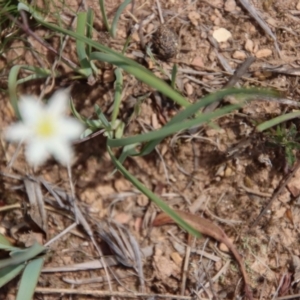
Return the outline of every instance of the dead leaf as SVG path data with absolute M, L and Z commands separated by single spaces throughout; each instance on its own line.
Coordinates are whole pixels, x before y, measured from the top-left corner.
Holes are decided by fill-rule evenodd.
M 40 183 L 33 181 L 26 177 L 24 180 L 25 187 L 30 205 L 29 211 L 25 210 L 25 217 L 26 221 L 33 231 L 38 230 L 42 230 L 47 238 L 48 227 L 48 223 L 47 214 L 45 207 L 41 188 Z M 28 208 L 25 205 L 24 208 Z

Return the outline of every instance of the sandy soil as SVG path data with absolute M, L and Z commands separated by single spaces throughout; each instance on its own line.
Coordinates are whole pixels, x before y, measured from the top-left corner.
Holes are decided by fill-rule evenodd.
M 238 0 L 183 1 L 179 0 L 160 1 L 165 26 L 178 36 L 178 49 L 173 57 L 157 56 L 158 66 L 142 56 L 145 52 L 144 47 L 158 42 L 152 38 L 161 24 L 156 1 L 135 1 L 134 7 L 129 5 L 121 16 L 116 39 L 110 38 L 103 25 L 98 1 L 87 0 L 86 4 L 95 11 L 94 39 L 119 51 L 123 48 L 127 33 L 135 24 L 143 25 L 142 36 L 134 31 L 126 55 L 145 65 L 157 75 L 167 80 L 174 62 L 178 64 L 177 88 L 192 104 L 204 95 L 224 87 L 238 66 L 251 55 L 256 59 L 235 86 L 273 88 L 280 92 L 283 99 L 294 100 L 290 103 L 258 99 L 238 111 L 216 121 L 216 126 L 204 126 L 193 132 L 184 132 L 166 139 L 151 155 L 126 159 L 125 167 L 149 188 L 163 198 L 171 207 L 203 216 L 222 227 L 243 257 L 255 299 L 272 299 L 300 293 L 299 274 L 300 170 L 289 182 L 257 225 L 252 224 L 290 172 L 281 144 L 270 146 L 270 137 L 254 131 L 255 124 L 297 108 L 300 91 L 298 87 L 299 61 L 299 26 L 300 4 L 296 0 L 276 1 L 268 0 L 251 2 L 276 37 L 276 42 L 260 27 Z M 150 295 L 136 298 L 151 299 L 152 293 L 177 295 L 179 299 L 241 299 L 244 295 L 242 278 L 238 266 L 226 247 L 207 237 L 196 240 L 188 239 L 186 233 L 174 225 L 151 228 L 151 224 L 158 210 L 126 180 L 119 174 L 111 175 L 114 168 L 105 149 L 105 137 L 98 136 L 76 146 L 76 160 L 72 169 L 78 204 L 89 224 L 105 256 L 115 259 L 110 269 L 111 287 L 107 284 L 107 276 L 102 268 L 93 268 L 98 255 L 89 237 L 81 226 L 77 226 L 51 244 L 34 299 L 70 299 L 66 293 L 55 294 L 54 289 L 76 290 L 71 299 L 94 299 L 83 291 L 141 292 Z M 58 88 L 74 84 L 72 96 L 78 112 L 88 117 L 93 115 L 93 106 L 97 103 L 109 117 L 114 91 L 113 67 L 105 64 L 99 66 L 101 73 L 92 86 L 86 79 L 73 79 L 74 72 L 60 60 L 57 68 L 64 76 L 46 84 L 44 80 L 31 81 L 19 86 L 19 94 L 32 93 L 38 95 L 44 91 L 46 98 Z M 124 74 L 125 87 L 120 117 L 128 123 L 125 134 L 130 135 L 152 128 L 159 129 L 180 109 L 159 95 L 154 98 L 154 91 L 131 76 Z M 27 174 L 42 178 L 53 186 L 69 192 L 67 171 L 52 160 L 34 172 L 26 165 L 22 150 L 11 169 L 6 166 L 16 151 L 15 145 L 8 145 L 2 139 L 1 158 L 2 182 L 0 188 L 2 207 L 27 201 L 24 179 Z M 74 222 L 72 213 L 59 209 L 51 194 L 43 186 L 42 190 L 47 206 L 47 237 L 27 223 L 22 210 L 17 207 L 0 213 L 1 231 L 19 245 L 30 244 L 33 238 L 46 243 Z M 7 73 L 13 65 L 23 64 L 51 68 L 57 56 L 20 30 L 0 56 L 0 88 L 7 89 Z M 57 22 L 58 14 L 63 22 L 69 26 L 81 1 L 65 0 L 64 5 L 49 3 L 47 20 Z M 124 256 L 120 258 L 114 247 L 108 244 L 107 239 L 116 247 L 119 242 L 113 236 L 112 227 L 124 241 L 136 240 L 138 245 L 147 254 L 142 257 L 144 282 L 141 278 L 131 244 L 118 244 Z M 1 129 L 16 119 L 6 93 L 0 93 L 1 108 Z M 45 39 L 56 49 L 60 49 L 60 37 L 32 24 L 35 33 Z M 62 54 L 78 65 L 75 43 L 69 39 Z M 14 299 L 17 280 L 2 288 L 0 299 Z M 111 21 L 121 1 L 110 0 L 105 4 Z M 137 98 L 151 92 L 141 104 L 139 115 L 130 119 Z M 70 271 L 64 267 L 85 262 L 91 262 L 87 269 Z M 232 36 L 226 41 L 219 43 L 217 32 L 222 27 Z M 42 293 L 42 288 L 48 288 L 53 293 Z M 21 176 L 16 179 L 9 178 L 8 174 Z M 293 123 L 298 130 L 299 123 L 296 119 Z M 43 1 L 37 1 L 37 6 L 42 7 Z M 122 295 L 114 299 L 125 299 Z

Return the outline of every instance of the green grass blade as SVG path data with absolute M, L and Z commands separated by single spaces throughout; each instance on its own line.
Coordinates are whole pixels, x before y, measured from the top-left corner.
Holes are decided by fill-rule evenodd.
M 108 20 L 105 7 L 105 1 L 103 0 L 99 0 L 99 4 L 101 12 L 103 18 L 103 22 L 107 30 L 110 34 L 111 35 L 112 35 Z
M 131 1 L 132 0 L 125 0 L 119 7 L 116 12 L 112 23 L 111 30 L 112 37 L 114 38 L 116 37 L 117 25 L 118 22 L 121 14 L 125 8 Z
M 241 105 L 228 105 L 228 106 L 210 113 L 204 114 L 194 119 L 187 121 L 170 125 L 171 126 L 166 126 L 159 130 L 146 133 L 131 137 L 124 138 L 118 139 L 108 139 L 107 144 L 111 147 L 121 147 L 132 144 L 150 141 L 152 140 L 164 138 L 176 132 L 190 128 L 196 125 L 199 125 L 208 122 L 212 119 L 217 118 L 231 112 L 236 109 L 241 107 Z
M 94 13 L 92 9 L 88 8 L 87 15 L 87 21 L 86 36 L 90 39 L 92 39 L 93 26 L 94 18 Z M 89 57 L 92 51 L 92 47 L 89 45 L 87 45 L 86 53 L 88 57 Z
M 20 70 L 23 67 L 19 66 L 15 66 L 11 68 L 8 78 L 8 87 L 9 97 L 13 108 L 15 112 L 16 116 L 20 121 L 21 119 L 21 115 L 19 111 L 18 105 L 17 88 L 17 80 L 18 74 Z
M 111 130 L 111 124 L 110 124 L 100 108 L 96 103 L 95 107 L 95 111 L 99 119 L 102 123 L 103 125 L 106 129 L 107 130 Z
M 17 300 L 30 300 L 34 297 L 33 296 L 41 271 L 44 262 L 44 258 L 41 257 L 33 260 L 28 263 L 25 268 L 22 275 L 20 284 L 16 299 Z
M 115 85 L 114 106 L 113 104 L 113 108 L 112 117 L 111 119 L 112 127 L 114 127 L 114 123 L 116 120 L 119 113 L 120 106 L 121 102 L 122 91 L 123 85 L 123 79 L 122 72 L 120 68 L 116 68 L 115 71 L 116 78 Z
M 197 237 L 201 236 L 199 232 L 189 225 L 176 214 L 167 204 L 147 188 L 136 178 L 129 173 L 116 158 L 113 154 L 109 146 L 107 149 L 109 153 L 112 160 L 117 168 L 122 174 L 126 179 L 127 179 L 145 195 L 153 201 L 160 209 L 166 213 L 179 225 L 184 229 L 190 233 Z
M 297 111 L 283 115 L 277 117 L 267 121 L 257 126 L 256 129 L 261 132 L 274 126 L 286 121 L 296 118 L 300 116 L 300 111 Z
M 4 268 L 8 266 L 17 265 L 27 261 L 33 258 L 37 255 L 41 253 L 47 249 L 37 243 L 36 243 L 29 248 L 17 250 L 12 254 L 11 252 L 12 257 L 0 260 L 0 269 Z
M 9 266 L 4 268 L 0 270 L 0 288 L 2 287 L 10 281 L 20 274 L 25 267 L 25 264 L 19 264 L 21 265 L 13 266 Z
M 85 43 L 83 41 L 76 39 L 76 49 L 81 68 L 81 71 L 84 72 L 86 77 L 90 76 L 92 73 L 92 71 L 90 63 L 87 58 L 86 47 Z M 87 14 L 84 12 L 79 12 L 77 18 L 77 23 L 76 32 L 81 35 L 85 36 L 87 18 Z
M 137 156 L 139 154 L 136 150 L 135 148 L 141 144 L 137 143 L 139 144 L 133 144 L 126 146 L 123 147 L 122 152 L 118 159 L 118 161 L 122 164 L 123 164 L 127 157 L 132 156 Z
M 248 89 L 242 89 L 231 88 L 223 90 L 208 95 L 201 99 L 197 102 L 179 113 L 168 122 L 165 126 L 170 126 L 170 125 L 182 122 L 186 119 L 194 115 L 194 113 L 198 111 L 202 108 L 229 95 L 244 95 L 245 98 L 260 94 L 267 95 L 273 94 L 274 93 L 268 90 Z M 162 141 L 162 137 L 147 143 L 139 154 L 141 156 L 146 155 L 153 151 L 153 149 Z
M 169 86 L 166 82 L 157 77 L 150 71 L 139 64 L 125 57 L 121 54 L 115 55 L 117 54 L 109 54 L 105 53 L 93 52 L 90 57 L 90 59 L 94 59 L 110 63 L 119 67 L 123 69 L 127 72 L 135 76 L 136 78 L 152 87 L 161 92 L 183 107 L 186 107 L 190 105 L 190 103 L 176 91 Z
M 135 136 L 131 137 L 124 138 L 117 140 L 108 139 L 108 145 L 111 147 L 120 147 L 131 144 L 151 141 L 152 148 L 164 138 L 169 135 L 178 131 L 190 128 L 190 127 L 204 123 L 228 113 L 237 108 L 242 104 L 227 106 L 223 108 L 210 113 L 202 114 L 198 115 L 197 118 L 190 120 L 184 121 L 193 115 L 201 108 L 228 95 L 243 95 L 243 97 L 249 97 L 260 94 L 268 95 L 272 92 L 268 91 L 260 91 L 256 89 L 235 89 L 233 88 L 220 91 L 205 97 L 201 100 L 194 104 L 189 106 L 174 117 L 169 123 L 159 130 Z
M 80 115 L 78 111 L 76 110 L 73 100 L 70 100 L 70 108 L 73 115 L 79 120 L 83 123 L 85 123 L 87 119 L 86 117 Z
M 174 64 L 172 69 L 171 78 L 171 86 L 174 90 L 175 89 L 176 81 L 176 77 L 178 69 L 178 68 L 177 64 Z
M 26 65 L 17 65 L 12 67 L 9 73 L 8 80 L 8 87 L 9 97 L 13 108 L 17 117 L 17 118 L 21 120 L 21 116 L 19 110 L 18 105 L 17 86 L 20 84 L 30 80 L 40 78 L 44 78 L 51 75 L 51 71 L 47 69 L 44 69 Z M 18 76 L 21 69 L 28 70 L 36 74 L 34 74 L 22 79 L 18 80 Z M 58 75 L 58 73 L 55 74 Z

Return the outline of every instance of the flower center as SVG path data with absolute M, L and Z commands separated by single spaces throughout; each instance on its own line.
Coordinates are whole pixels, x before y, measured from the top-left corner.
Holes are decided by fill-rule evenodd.
M 52 118 L 48 116 L 43 117 L 45 118 L 40 119 L 36 125 L 36 133 L 38 136 L 46 138 L 51 136 L 54 135 L 56 130 L 55 125 L 53 118 Z

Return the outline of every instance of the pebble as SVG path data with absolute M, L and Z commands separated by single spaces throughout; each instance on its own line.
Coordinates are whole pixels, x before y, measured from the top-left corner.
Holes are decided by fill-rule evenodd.
M 227 166 L 224 173 L 224 176 L 228 178 L 229 177 L 231 177 L 234 173 L 232 169 L 233 168 L 231 168 L 228 166 Z
M 248 52 L 253 53 L 254 46 L 254 42 L 252 40 L 248 39 L 247 39 L 245 43 L 245 50 L 250 51 Z
M 185 90 L 188 96 L 191 96 L 194 92 L 193 86 L 189 83 L 186 83 L 185 86 Z
M 235 0 L 227 0 L 224 4 L 224 10 L 227 12 L 232 12 L 236 10 L 236 4 Z
M 204 66 L 203 60 L 202 58 L 198 56 L 199 57 L 196 57 L 192 60 L 191 65 L 196 68 L 203 68 Z
M 228 254 L 229 250 L 228 248 L 224 243 L 220 243 L 219 248 L 219 250 L 223 252 L 227 252 Z
M 256 52 L 255 54 L 256 58 L 266 58 L 272 55 L 272 50 L 270 49 L 264 48 L 266 49 L 261 49 Z
M 218 28 L 220 29 L 216 29 L 213 33 L 213 36 L 216 41 L 220 43 L 221 42 L 225 42 L 232 37 L 231 31 L 230 33 L 227 29 L 223 28 Z
M 245 52 L 243 51 L 238 50 L 234 52 L 232 56 L 234 59 L 243 60 L 247 59 L 245 58 L 247 57 Z

